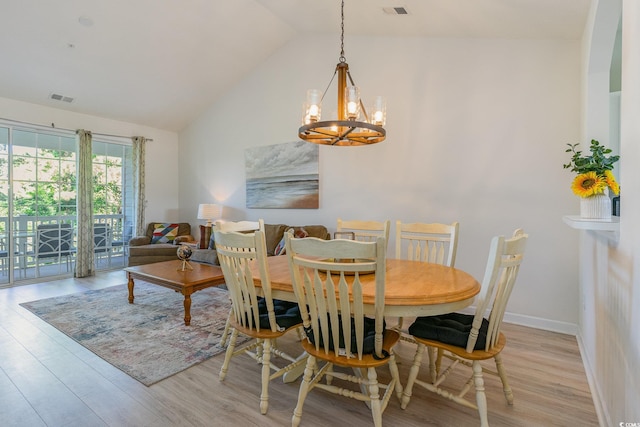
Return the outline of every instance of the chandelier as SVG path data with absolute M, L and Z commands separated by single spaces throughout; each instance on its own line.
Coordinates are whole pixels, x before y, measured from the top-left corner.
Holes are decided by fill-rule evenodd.
M 355 84 L 351 76 L 344 54 L 344 0 L 342 0 L 341 11 L 341 50 L 338 64 L 327 88 L 324 93 L 314 89 L 307 91 L 307 99 L 303 107 L 302 125 L 298 131 L 299 138 L 308 142 L 325 145 L 346 146 L 354 146 L 375 144 L 384 140 L 387 134 L 384 128 L 386 118 L 386 104 L 383 97 L 377 96 L 372 104 L 369 116 L 360 97 L 359 89 Z M 337 73 L 338 79 L 337 108 L 337 119 L 321 121 L 322 101 Z

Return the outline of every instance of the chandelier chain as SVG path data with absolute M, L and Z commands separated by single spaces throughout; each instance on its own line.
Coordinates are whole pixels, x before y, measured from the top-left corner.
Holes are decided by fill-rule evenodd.
M 346 59 L 344 53 L 344 0 L 342 0 L 341 7 L 341 53 L 339 58 L 339 62 L 341 63 L 345 63 Z

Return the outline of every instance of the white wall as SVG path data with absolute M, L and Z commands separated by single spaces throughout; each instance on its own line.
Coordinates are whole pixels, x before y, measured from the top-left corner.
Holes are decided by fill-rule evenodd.
M 146 188 L 147 196 L 146 217 L 148 221 L 179 221 L 178 198 L 179 184 L 177 163 L 178 153 L 178 135 L 175 133 L 139 125 L 56 109 L 12 100 L 5 98 L 0 98 L 0 119 L 5 119 L 30 123 L 49 127 L 54 122 L 56 128 L 73 130 L 81 128 L 92 132 L 129 137 L 141 135 L 154 140 L 147 143 L 146 156 Z
M 347 36 L 344 47 L 351 72 L 364 98 L 385 94 L 388 104 L 387 141 L 368 147 L 320 147 L 320 208 L 316 210 L 249 210 L 245 208 L 244 149 L 296 140 L 302 104 L 307 88 L 325 89 L 336 65 L 340 49 L 335 36 L 299 38 L 281 49 L 180 134 L 180 195 L 181 217 L 196 223 L 197 203 L 217 201 L 225 205 L 224 219 L 264 218 L 267 223 L 309 224 L 322 223 L 334 231 L 336 218 L 438 222 L 460 221 L 461 231 L 457 266 L 481 279 L 491 236 L 510 233 L 521 226 L 530 234 L 527 257 L 509 307 L 511 321 L 574 333 L 578 315 L 577 234 L 562 223 L 561 217 L 578 211 L 578 201 L 570 191 L 571 174 L 561 167 L 567 161 L 566 144 L 580 141 L 580 42 L 552 40 L 546 41 L 475 39 L 363 38 Z M 333 106 L 325 102 L 325 113 Z

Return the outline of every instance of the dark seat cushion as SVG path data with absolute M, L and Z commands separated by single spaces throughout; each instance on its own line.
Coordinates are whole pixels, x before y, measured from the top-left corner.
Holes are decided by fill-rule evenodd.
M 375 350 L 375 319 L 364 317 L 364 329 L 363 354 L 373 354 Z M 355 354 L 357 351 L 357 344 L 356 340 L 354 319 L 352 317 L 351 322 L 351 335 L 350 352 Z M 315 339 L 313 331 L 311 327 L 305 329 L 306 336 L 311 343 L 315 344 Z M 346 348 L 345 343 L 344 336 L 340 327 L 338 347 L 342 349 Z M 335 348 L 333 340 L 330 340 L 329 349 L 335 352 Z M 322 331 L 320 334 L 320 346 L 323 347 Z M 383 322 L 383 339 L 386 326 L 386 322 Z M 329 329 L 331 329 L 331 323 L 329 318 Z M 340 323 L 341 321 L 341 316 L 339 315 Z
M 299 308 L 297 303 L 274 299 L 273 302 L 277 325 L 285 329 L 303 322 L 302 320 Z M 270 324 L 268 316 L 268 312 L 265 298 L 260 297 L 258 301 L 258 305 L 260 316 L 260 327 L 266 329 L 270 329 Z
M 411 335 L 421 338 L 438 341 L 448 344 L 464 348 L 466 347 L 469 335 L 472 327 L 473 315 L 457 313 L 451 313 L 443 315 L 422 317 L 418 317 L 408 330 Z M 483 319 L 475 346 L 473 350 L 482 350 L 485 348 L 487 332 L 489 324 L 487 320 Z

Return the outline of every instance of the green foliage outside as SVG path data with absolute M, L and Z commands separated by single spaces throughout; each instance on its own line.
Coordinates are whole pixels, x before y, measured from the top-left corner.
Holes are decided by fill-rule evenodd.
M 13 156 L 14 191 L 13 200 L 14 215 L 35 216 L 64 216 L 76 214 L 76 188 L 77 183 L 75 167 L 73 169 L 59 166 L 71 162 L 75 165 L 75 153 L 67 151 L 40 149 L 41 156 L 36 159 L 28 153 L 23 156 Z M 122 192 L 121 185 L 122 179 L 121 158 L 94 156 L 93 181 L 93 210 L 95 215 L 120 213 L 122 202 Z M 0 155 L 0 184 L 8 189 L 8 157 Z M 0 191 L 0 216 L 8 216 L 8 208 L 9 204 L 8 191 Z M 19 180 L 24 175 L 27 179 Z M 38 176 L 37 179 L 30 178 Z

